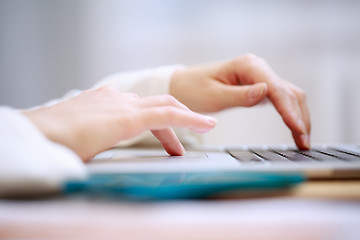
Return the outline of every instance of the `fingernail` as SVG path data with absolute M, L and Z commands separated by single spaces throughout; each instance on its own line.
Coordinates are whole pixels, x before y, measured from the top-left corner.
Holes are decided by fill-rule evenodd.
M 204 115 L 202 115 L 203 119 L 212 125 L 215 125 L 217 121 L 218 120 L 210 116 Z
M 265 90 L 265 86 L 266 86 L 265 84 L 261 84 L 260 87 L 258 86 L 251 88 L 250 91 L 249 95 L 251 99 L 257 99 L 261 96 L 262 96 Z
M 212 129 L 206 128 L 208 129 L 189 129 L 192 131 L 196 133 L 198 133 L 203 134 L 208 132 Z
M 300 136 L 302 145 L 307 149 L 310 149 L 310 138 L 308 134 L 303 134 Z

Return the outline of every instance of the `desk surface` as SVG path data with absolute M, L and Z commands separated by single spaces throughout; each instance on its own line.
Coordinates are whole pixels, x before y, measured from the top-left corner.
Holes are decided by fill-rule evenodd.
M 318 181 L 305 183 L 285 194 L 269 196 L 235 196 L 218 199 L 191 201 L 143 202 L 131 202 L 57 197 L 50 199 L 22 200 L 0 200 L 0 238 L 62 239 L 190 239 L 318 239 L 360 239 L 360 181 Z

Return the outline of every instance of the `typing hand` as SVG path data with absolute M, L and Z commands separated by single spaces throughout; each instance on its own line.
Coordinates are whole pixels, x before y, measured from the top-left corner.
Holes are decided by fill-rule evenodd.
M 151 130 L 155 137 L 157 137 L 167 152 L 172 155 L 183 155 L 184 149 L 170 126 L 188 128 L 200 133 L 206 132 L 213 128 L 216 122 L 213 118 L 193 112 L 170 95 L 156 96 L 141 98 L 134 94 L 130 93 L 123 93 L 108 87 L 103 87 L 98 89 L 85 91 L 75 97 L 52 106 L 23 112 L 50 140 L 67 146 L 80 156 L 85 161 L 98 153 L 111 147 L 120 141 L 134 137 L 146 130 Z
M 291 131 L 296 144 L 301 149 L 310 149 L 310 132 L 311 126 L 309 113 L 306 101 L 306 96 L 302 90 L 278 76 L 271 68 L 266 61 L 252 54 L 248 54 L 234 59 L 218 63 L 197 67 L 179 70 L 175 72 L 172 78 L 170 86 L 170 94 L 194 111 L 201 112 L 216 112 L 227 108 L 239 106 L 244 107 L 254 106 L 266 98 L 270 100 L 277 110 L 285 123 Z

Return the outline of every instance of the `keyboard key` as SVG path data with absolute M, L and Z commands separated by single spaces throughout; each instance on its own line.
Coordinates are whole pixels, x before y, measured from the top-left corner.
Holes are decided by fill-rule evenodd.
M 251 149 L 252 152 L 261 158 L 267 161 L 274 163 L 283 163 L 290 162 L 288 159 L 283 156 L 276 153 L 268 150 L 256 149 Z
M 356 161 L 360 161 L 360 153 L 352 151 L 347 152 L 347 150 L 338 149 L 325 147 L 320 147 L 318 148 L 314 148 L 310 150 L 304 151 L 298 150 L 295 148 L 279 148 L 265 149 L 261 148 L 243 149 L 228 149 L 227 152 L 233 157 L 243 163 L 250 163 L 254 164 L 259 163 L 289 163 L 293 164 L 310 163 L 333 163 L 338 164 L 342 162 L 346 164 L 352 162 Z
M 290 150 L 280 150 L 274 149 L 273 151 L 285 157 L 291 161 L 298 163 L 312 163 L 317 162 L 316 160 L 312 159 L 309 157 L 298 152 Z
M 357 157 L 358 160 L 360 160 L 360 152 L 356 152 L 345 149 L 331 148 L 332 149 L 338 152 L 344 153 L 349 155 Z
M 264 163 L 263 160 L 253 153 L 249 151 L 245 150 L 227 150 L 228 153 L 233 157 L 243 163 Z
M 344 162 L 342 160 L 335 156 L 329 154 L 325 154 L 321 152 L 314 149 L 310 150 L 304 151 L 297 151 L 297 152 L 309 157 L 317 161 L 324 162 L 331 162 L 335 163 L 340 161 Z
M 345 161 L 356 161 L 360 160 L 360 156 L 356 156 L 352 154 L 347 153 L 343 151 L 340 151 L 332 149 L 326 149 L 324 150 L 320 149 L 322 150 L 317 150 L 317 151 L 322 153 L 328 155 L 332 156 Z

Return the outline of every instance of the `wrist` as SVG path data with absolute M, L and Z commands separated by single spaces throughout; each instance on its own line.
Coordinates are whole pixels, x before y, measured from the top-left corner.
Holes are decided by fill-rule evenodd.
M 51 109 L 47 107 L 27 111 L 27 110 L 21 112 L 24 116 L 28 118 L 33 125 L 47 138 L 52 141 L 66 146 L 70 147 L 65 144 L 67 142 L 64 138 L 64 136 L 68 135 L 66 133 L 66 129 L 64 129 L 63 124 L 60 124 L 53 116 L 52 118 L 52 114 L 48 114 L 48 112 L 52 110 Z
M 183 96 L 191 89 L 187 89 L 186 82 L 188 69 L 179 69 L 175 71 L 174 72 L 171 77 L 169 85 L 169 94 L 176 98 L 179 101 L 186 105 L 186 96 Z

